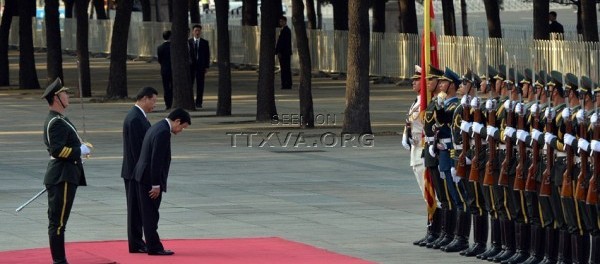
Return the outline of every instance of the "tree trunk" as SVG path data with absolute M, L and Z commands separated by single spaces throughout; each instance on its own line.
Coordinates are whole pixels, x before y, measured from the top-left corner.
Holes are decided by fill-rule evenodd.
M 416 11 L 415 1 L 411 0 L 398 0 L 399 5 L 400 17 L 400 32 L 405 33 L 418 34 L 418 27 Z
M 385 22 L 386 19 L 385 14 L 385 9 L 386 1 L 382 0 L 378 0 L 380 1 L 373 1 L 372 10 L 372 31 L 375 32 L 380 32 L 382 33 L 386 31 Z
M 79 87 L 82 97 L 91 97 L 91 79 L 89 59 L 89 47 L 88 42 L 89 34 L 89 23 L 87 9 L 90 0 L 76 0 L 75 7 L 77 26 L 76 38 L 77 44 L 77 55 L 79 63 L 78 68 L 79 66 Z
M 317 29 L 322 29 L 322 14 L 321 10 L 322 4 L 322 0 L 315 0 L 317 1 L 316 5 L 316 9 L 317 25 Z
M 242 21 L 242 25 L 247 26 L 257 26 L 258 24 L 258 14 L 257 16 L 258 9 L 257 0 L 244 0 L 243 3 Z
M 330 0 L 333 6 L 333 12 L 334 30 L 348 31 L 348 22 L 349 16 L 348 11 L 349 5 L 349 0 Z
M 315 10 L 315 5 L 314 1 L 316 0 L 306 0 L 306 10 L 308 22 L 308 29 L 317 29 L 316 15 Z
M 108 19 L 106 11 L 104 8 L 104 0 L 93 0 L 94 9 L 96 10 L 96 18 L 101 20 Z
M 444 34 L 447 35 L 456 36 L 456 30 L 455 11 L 454 7 L 453 0 L 442 0 L 443 13 L 444 29 Z
M 277 113 L 275 102 L 274 87 L 275 47 L 276 40 L 275 37 L 275 28 L 278 22 L 280 13 L 277 8 L 273 8 L 276 4 L 278 0 L 262 0 L 261 9 L 260 51 L 259 60 L 259 73 L 257 93 L 257 112 L 256 117 L 257 121 L 268 121 L 276 117 Z
M 0 24 L 0 86 L 9 86 L 10 84 L 9 72 L 8 49 L 8 43 L 10 31 L 13 15 L 17 15 L 17 0 L 6 0 L 2 17 Z
M 19 46 L 20 50 L 19 63 L 19 89 L 39 89 L 40 87 L 37 75 L 35 63 L 33 42 L 32 19 L 35 14 L 36 4 L 35 0 L 21 0 L 18 5 L 19 15 Z
M 491 38 L 502 38 L 502 34 L 501 27 L 499 12 L 499 4 L 497 0 L 483 0 L 485 5 L 487 21 L 488 25 L 488 32 L 489 30 L 488 36 Z M 546 18 L 546 28 L 548 21 Z
M 300 101 L 300 126 L 303 128 L 314 128 L 314 116 L 312 95 L 311 72 L 312 67 L 311 62 L 309 46 L 304 17 L 304 6 L 302 0 L 292 0 L 292 20 L 294 28 L 298 50 L 300 69 L 299 99 Z M 307 2 L 312 2 L 312 0 L 307 0 Z
M 348 52 L 348 74 L 346 84 L 346 108 L 344 114 L 344 121 L 341 133 L 360 134 L 367 134 L 371 133 L 371 129 L 369 107 L 369 42 L 370 38 L 369 34 L 369 21 L 368 12 L 369 0 L 350 0 L 348 8 L 349 17 Z
M 172 35 L 171 36 L 171 61 L 173 77 L 173 107 L 179 107 L 190 110 L 195 110 L 194 98 L 194 94 L 191 83 L 190 58 L 187 41 L 188 35 L 188 9 L 189 5 L 187 1 L 173 1 L 173 18 L 171 26 Z
M 549 0 L 533 0 L 533 28 L 534 30 L 533 35 L 534 39 L 539 39 L 548 40 L 549 38 L 548 24 L 549 18 Z
M 173 0 L 168 0 L 168 5 L 169 21 L 172 22 L 173 20 Z
M 582 13 L 581 16 L 583 28 L 583 41 L 589 41 L 597 42 L 599 41 L 597 21 L 596 6 L 596 0 L 581 0 L 581 9 Z
M 189 0 L 189 11 L 190 19 L 191 23 L 195 24 L 199 24 L 201 23 L 200 16 L 200 11 L 199 7 L 198 0 Z
M 57 77 L 64 81 L 63 74 L 62 59 L 61 36 L 59 20 L 59 0 L 45 0 L 45 17 L 46 29 L 47 51 L 46 53 L 47 57 L 47 80 L 46 84 L 53 82 Z
M 217 23 L 218 52 L 217 57 L 219 74 L 218 95 L 217 111 L 216 116 L 230 116 L 232 111 L 231 102 L 232 89 L 231 84 L 230 46 L 229 32 L 228 29 L 229 1 L 217 1 L 215 4 Z
M 73 9 L 75 1 L 76 0 L 63 0 L 64 4 L 65 14 L 65 18 L 73 18 Z
M 111 50 L 109 76 L 106 98 L 128 98 L 127 83 L 127 68 L 126 64 L 127 60 L 127 43 L 130 24 L 133 5 L 133 0 L 126 0 L 118 4 L 116 8 L 115 20 L 113 24 L 113 30 L 111 42 Z
M 152 15 L 150 1 L 148 0 L 141 0 L 140 3 L 141 3 L 142 15 L 142 20 L 145 21 L 152 21 Z
M 467 19 L 467 7 L 466 0 L 461 0 L 460 5 L 461 3 L 461 13 L 462 31 L 462 35 L 465 36 L 469 36 L 469 33 Z
M 154 0 L 155 12 L 156 21 L 158 22 L 162 22 L 162 19 L 160 14 L 161 6 L 161 0 Z

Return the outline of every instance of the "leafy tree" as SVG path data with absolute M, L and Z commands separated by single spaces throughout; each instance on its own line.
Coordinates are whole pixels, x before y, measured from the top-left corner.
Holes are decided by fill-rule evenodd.
M 418 26 L 417 21 L 415 1 L 409 0 L 398 0 L 400 15 L 399 14 L 400 26 L 400 32 L 405 33 L 418 34 Z
M 257 16 L 258 7 L 257 0 L 243 0 L 242 13 L 242 25 L 247 26 L 257 26 L 258 24 L 258 14 Z
M 57 78 L 63 79 L 62 53 L 61 42 L 61 38 L 59 18 L 59 0 L 45 0 L 45 17 L 44 17 L 46 25 L 47 59 L 47 82 L 48 84 L 52 82 Z
M 19 46 L 20 50 L 19 63 L 19 89 L 39 89 L 40 87 L 36 70 L 33 45 L 32 17 L 35 15 L 36 4 L 36 0 L 21 0 L 18 5 L 19 23 Z
M 549 39 L 548 25 L 549 17 L 548 18 L 549 11 L 549 0 L 533 0 L 533 30 L 534 28 L 533 35 L 534 39 L 545 39 L 545 40 Z
M 294 28 L 298 50 L 300 66 L 300 81 L 299 88 L 300 110 L 300 126 L 304 128 L 310 128 L 314 127 L 314 116 L 312 96 L 311 69 L 311 60 L 304 16 L 304 6 L 302 0 L 292 0 L 292 21 Z M 308 0 L 309 2 L 313 0 Z
M 189 60 L 190 60 L 187 40 L 189 32 L 188 25 L 188 9 L 189 5 L 187 1 L 173 1 L 173 14 L 171 28 L 172 33 L 171 38 L 171 60 L 173 76 L 173 92 L 174 100 L 173 107 L 179 107 L 190 110 L 195 110 L 194 97 L 191 82 L 191 76 Z
M 231 115 L 232 108 L 231 101 L 232 90 L 231 83 L 230 45 L 229 33 L 228 29 L 229 1 L 217 1 L 215 5 L 217 21 L 217 40 L 219 44 L 218 47 L 218 59 L 217 57 L 218 64 L 219 76 L 218 91 L 217 116 L 227 116 Z
M 278 8 L 274 8 L 277 4 L 278 0 L 262 0 L 261 9 L 260 53 L 259 58 L 259 72 L 257 94 L 257 108 L 256 121 L 268 121 L 277 116 L 277 112 L 275 103 L 274 88 L 275 46 L 275 28 L 281 15 L 281 3 Z

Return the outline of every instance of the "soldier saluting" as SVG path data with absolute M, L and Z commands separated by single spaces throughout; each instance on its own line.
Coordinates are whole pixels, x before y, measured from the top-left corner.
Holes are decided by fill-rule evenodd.
M 43 139 L 50 157 L 44 179 L 44 183 L 48 193 L 48 215 L 49 221 L 48 230 L 50 247 L 53 263 L 67 263 L 64 244 L 65 238 L 65 229 L 78 186 L 86 186 L 86 182 L 81 157 L 89 155 L 91 146 L 81 140 L 75 127 L 64 113 L 69 104 L 68 88 L 62 86 L 61 80 L 57 78 L 54 82 L 47 87 L 42 95 L 42 99 L 46 99 L 49 105 L 49 113 L 44 124 Z

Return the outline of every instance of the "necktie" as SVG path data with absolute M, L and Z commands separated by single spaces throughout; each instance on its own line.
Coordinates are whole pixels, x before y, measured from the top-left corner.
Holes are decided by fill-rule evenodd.
M 195 40 L 196 57 L 197 60 L 199 56 L 199 40 Z

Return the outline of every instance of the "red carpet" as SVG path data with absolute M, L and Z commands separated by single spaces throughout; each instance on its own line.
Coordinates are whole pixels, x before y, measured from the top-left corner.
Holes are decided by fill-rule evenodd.
M 206 239 L 185 239 L 163 240 L 164 247 L 175 252 L 173 256 L 149 256 L 145 254 L 129 254 L 126 241 L 73 242 L 66 245 L 68 262 L 72 264 L 142 263 L 146 264 L 161 263 L 169 263 L 184 264 L 188 263 L 227 264 L 285 264 L 342 263 L 357 264 L 374 263 L 356 258 L 339 254 L 304 244 L 274 237 L 268 238 Z M 0 263 L 25 263 L 29 264 L 44 263 L 51 263 L 49 248 L 39 248 L 37 249 L 30 249 L 0 252 Z

